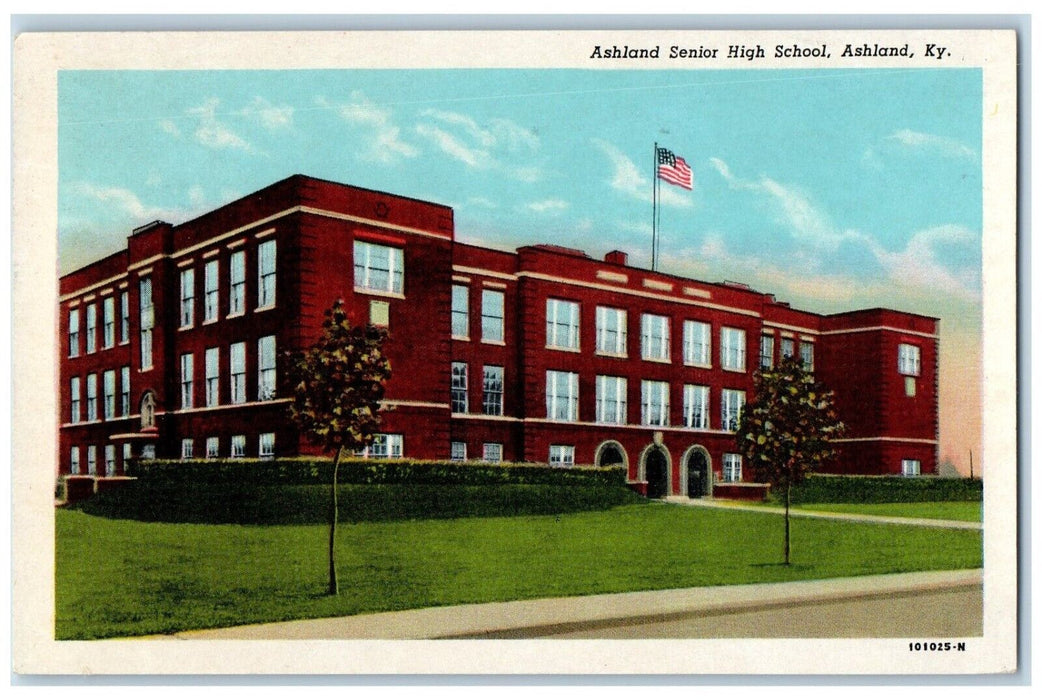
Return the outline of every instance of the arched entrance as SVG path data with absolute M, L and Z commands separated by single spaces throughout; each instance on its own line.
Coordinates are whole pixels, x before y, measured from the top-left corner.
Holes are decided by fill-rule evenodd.
M 595 451 L 595 464 L 602 467 L 620 465 L 624 467 L 628 467 L 628 460 L 625 450 L 620 443 L 613 440 L 602 442 Z
M 684 458 L 684 474 L 685 478 L 684 491 L 689 498 L 700 498 L 711 493 L 711 472 L 710 463 L 707 451 L 702 446 L 694 446 L 687 451 Z
M 644 468 L 647 485 L 647 497 L 657 499 L 666 497 L 669 492 L 669 476 L 668 459 L 664 451 L 660 447 L 654 446 L 646 453 Z

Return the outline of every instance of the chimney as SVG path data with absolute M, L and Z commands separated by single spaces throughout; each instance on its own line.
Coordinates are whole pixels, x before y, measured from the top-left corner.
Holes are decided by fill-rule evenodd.
M 605 255 L 604 262 L 626 266 L 629 255 L 625 252 L 617 250 L 613 250 Z

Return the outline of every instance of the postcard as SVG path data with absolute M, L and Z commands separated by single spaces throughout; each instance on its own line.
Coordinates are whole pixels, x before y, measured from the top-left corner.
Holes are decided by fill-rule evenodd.
M 14 46 L 14 670 L 20 674 L 1008 674 L 1017 670 L 1017 34 L 1007 30 L 607 31 L 149 32 L 22 34 Z

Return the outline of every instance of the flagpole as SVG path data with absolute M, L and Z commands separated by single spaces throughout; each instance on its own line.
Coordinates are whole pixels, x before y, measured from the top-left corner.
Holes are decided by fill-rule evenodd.
M 657 270 L 657 214 L 658 182 L 658 177 L 657 173 L 658 167 L 658 149 L 657 142 L 655 142 L 653 153 L 653 171 L 652 175 L 653 187 L 653 217 L 652 240 L 651 267 L 652 272 Z

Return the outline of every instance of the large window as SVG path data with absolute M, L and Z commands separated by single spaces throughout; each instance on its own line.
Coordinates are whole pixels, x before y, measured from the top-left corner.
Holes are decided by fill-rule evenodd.
M 899 344 L 898 349 L 898 370 L 900 374 L 908 376 L 919 376 L 920 372 L 920 347 L 908 344 Z
M 205 402 L 207 407 L 217 406 L 219 402 L 219 349 L 215 347 L 213 348 L 207 348 L 205 352 Z
M 268 240 L 258 245 L 258 296 L 257 305 L 259 309 L 269 308 L 275 305 L 276 299 L 276 240 Z
M 502 342 L 504 338 L 504 301 L 505 297 L 504 292 L 485 289 L 482 293 L 482 340 L 490 342 Z
M 240 250 L 231 254 L 229 262 L 229 297 L 228 316 L 244 314 L 245 306 L 245 252 Z
M 194 449 L 194 440 L 191 438 L 183 438 L 181 442 L 181 459 L 190 459 L 193 457 Z
M 709 387 L 696 385 L 685 385 L 683 397 L 683 421 L 685 427 L 701 429 L 709 429 Z
M 234 343 L 230 347 L 230 403 L 235 404 L 246 402 L 245 379 L 245 342 Z
M 467 363 L 461 362 L 453 362 L 451 369 L 451 411 L 454 413 L 467 413 L 469 409 L 468 392 L 468 367 Z
M 91 304 L 86 307 L 86 353 L 90 354 L 96 351 L 97 331 L 97 309 L 95 304 Z
M 503 447 L 502 443 L 484 443 L 483 446 L 482 460 L 485 462 L 501 462 L 503 459 Z
M 742 458 L 740 454 L 728 453 L 723 454 L 723 481 L 728 482 L 739 482 L 742 478 Z
M 920 460 L 912 459 L 902 459 L 902 476 L 919 476 L 921 472 L 921 464 Z
M 258 390 L 257 397 L 259 401 L 264 401 L 274 399 L 276 395 L 276 340 L 275 335 L 261 337 L 258 341 Z
M 723 389 L 721 393 L 721 428 L 724 430 L 733 431 L 737 430 L 739 417 L 742 409 L 745 403 L 745 391 L 729 389 Z
M 738 371 L 744 371 L 746 366 L 746 338 L 744 330 L 734 328 L 725 327 L 721 329 L 721 345 L 720 349 L 721 359 L 721 365 L 725 370 Z
M 87 375 L 86 385 L 87 421 L 96 421 L 98 416 L 97 407 L 97 375 L 92 373 Z
M 465 285 L 459 285 L 453 284 L 452 289 L 451 324 L 451 332 L 453 337 L 463 339 L 469 339 L 469 287 Z
M 553 467 L 570 467 L 574 465 L 574 446 L 570 445 L 550 445 L 549 452 L 549 464 Z
M 669 415 L 670 407 L 668 382 L 660 381 L 652 381 L 644 380 L 642 384 L 641 406 L 642 410 L 642 424 L 652 426 L 669 426 Z
M 115 418 L 116 402 L 115 370 L 108 370 L 103 373 L 103 416 L 105 420 L 111 420 Z
M 381 459 L 401 458 L 403 455 L 403 436 L 400 434 L 375 434 L 373 441 L 368 447 L 356 452 L 356 456 Z
M 70 474 L 76 475 L 80 473 L 80 451 L 78 446 L 72 446 L 70 453 Z
M 641 335 L 642 359 L 647 360 L 667 361 L 671 358 L 669 348 L 670 342 L 670 336 L 669 319 L 664 316 L 649 314 L 642 314 Z
M 452 441 L 450 444 L 450 461 L 466 461 L 467 455 L 466 443 L 461 441 Z
M 579 349 L 579 303 L 555 299 L 547 299 L 546 310 L 546 344 L 548 348 L 569 349 Z
M 577 373 L 548 370 L 546 374 L 546 396 L 547 418 L 552 420 L 565 421 L 578 421 L 578 401 L 579 377 Z
M 245 457 L 246 438 L 245 435 L 240 434 L 231 436 L 231 441 L 230 456 L 233 458 L 241 458 Z
M 180 355 L 180 361 L 181 377 L 180 381 L 181 393 L 181 409 L 193 408 L 193 377 L 194 363 L 193 354 L 189 353 Z
M 809 372 L 814 370 L 814 345 L 805 341 L 801 341 L 800 346 L 800 354 L 804 369 Z
M 152 334 L 154 319 L 154 312 L 152 294 L 152 282 L 150 277 L 144 277 L 139 280 L 140 340 L 141 369 L 150 369 L 153 363 Z
M 80 377 L 72 377 L 70 380 L 70 422 L 75 423 L 81 420 Z
M 115 445 L 107 444 L 104 448 L 105 472 L 106 476 L 114 476 L 116 468 Z
M 789 358 L 794 356 L 795 352 L 795 341 L 791 338 L 783 338 L 781 342 L 781 354 L 783 358 Z
M 103 348 L 109 348 L 115 346 L 115 300 L 112 296 L 103 300 L 102 305 L 102 314 Z
M 79 309 L 70 309 L 68 316 L 68 329 L 69 357 L 75 357 L 79 355 L 79 339 L 80 335 L 79 330 Z
M 90 475 L 96 475 L 97 471 L 97 448 L 94 444 L 87 447 L 87 473 Z
M 120 312 L 121 316 L 120 329 L 120 344 L 124 344 L 129 342 L 130 328 L 130 312 L 129 293 L 125 291 L 120 294 Z
M 123 366 L 121 369 L 120 386 L 121 396 L 121 416 L 128 416 L 130 413 L 130 366 Z
M 504 368 L 501 366 L 485 365 L 483 369 L 483 410 L 486 415 L 499 416 L 503 415 L 504 377 Z
M 206 459 L 214 459 L 219 457 L 219 437 L 208 437 L 206 440 Z
M 770 334 L 762 334 L 760 340 L 760 358 L 759 363 L 761 368 L 768 369 L 773 367 L 774 359 L 774 336 Z
M 711 365 L 711 331 L 710 324 L 702 322 L 689 320 L 684 322 L 683 344 L 684 364 L 689 365 L 707 367 Z
M 180 278 L 180 328 L 188 328 L 192 327 L 194 323 L 195 289 L 195 277 L 193 268 L 188 268 L 181 271 Z
M 275 455 L 275 432 L 268 432 L 259 434 L 258 458 L 263 459 L 273 459 Z
M 218 318 L 219 298 L 219 269 L 217 260 L 210 260 L 205 264 L 204 271 L 204 322 L 214 321 Z
M 399 294 L 403 294 L 403 274 L 404 270 L 403 249 L 394 248 L 356 240 L 354 244 L 354 286 L 363 290 Z
M 600 423 L 615 424 L 625 424 L 627 420 L 627 382 L 625 377 L 609 376 L 598 375 L 596 379 L 596 421 Z
M 625 356 L 627 352 L 627 314 L 625 310 L 615 308 L 598 306 L 596 310 L 596 352 L 603 354 Z

